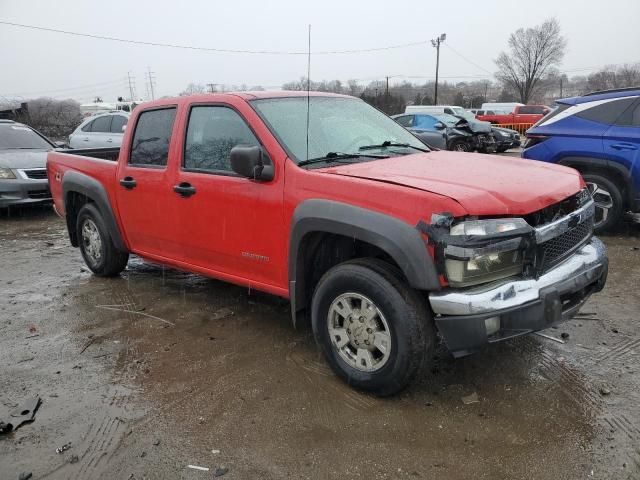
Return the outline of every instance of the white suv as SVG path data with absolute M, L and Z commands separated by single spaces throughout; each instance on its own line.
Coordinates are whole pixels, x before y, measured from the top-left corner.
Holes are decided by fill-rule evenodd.
M 76 149 L 81 148 L 120 147 L 122 141 L 124 129 L 130 116 L 127 112 L 117 111 L 92 116 L 83 121 L 69 137 L 69 146 Z

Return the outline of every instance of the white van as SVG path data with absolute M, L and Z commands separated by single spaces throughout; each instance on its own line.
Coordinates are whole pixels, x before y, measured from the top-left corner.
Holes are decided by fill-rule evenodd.
M 446 105 L 442 106 L 414 105 L 406 106 L 405 113 L 416 113 L 435 114 L 444 113 L 452 115 L 464 116 L 467 112 L 463 107 Z
M 510 113 L 514 111 L 516 106 L 524 106 L 524 103 L 512 102 L 507 102 L 503 103 L 483 103 L 481 107 L 482 110 L 489 110 L 509 112 Z

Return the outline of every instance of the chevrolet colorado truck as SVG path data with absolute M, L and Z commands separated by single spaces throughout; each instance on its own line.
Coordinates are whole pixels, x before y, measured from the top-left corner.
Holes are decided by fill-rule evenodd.
M 56 212 L 65 219 L 71 243 L 79 248 L 87 265 L 97 276 L 115 276 L 125 269 L 130 254 L 188 271 L 264 291 L 290 300 L 293 320 L 309 319 L 316 339 L 333 371 L 352 386 L 382 395 L 390 395 L 405 387 L 432 358 L 438 334 L 455 357 L 471 354 L 489 344 L 546 328 L 575 314 L 591 294 L 603 288 L 609 267 L 603 243 L 592 235 L 594 203 L 578 172 L 567 167 L 480 154 L 428 150 L 422 142 L 390 118 L 359 99 L 332 94 L 291 92 L 245 92 L 234 94 L 210 94 L 160 100 L 141 105 L 132 114 L 116 161 L 108 159 L 119 151 L 50 152 L 47 166 Z
M 544 117 L 550 111 L 549 107 L 542 105 L 524 105 L 514 107 L 513 111 L 508 113 L 498 113 L 494 112 L 490 114 L 486 112 L 482 115 L 478 114 L 475 116 L 479 120 L 489 122 L 493 124 L 502 125 L 529 124 L 534 124 Z

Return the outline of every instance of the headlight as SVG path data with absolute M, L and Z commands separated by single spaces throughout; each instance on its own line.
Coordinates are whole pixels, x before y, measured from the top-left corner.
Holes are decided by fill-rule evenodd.
M 16 177 L 12 170 L 8 168 L 4 167 L 0 167 L 0 179 L 15 179 Z
M 521 218 L 509 218 L 507 219 L 484 220 L 466 221 L 453 225 L 450 230 L 450 235 L 456 236 L 460 235 L 489 236 L 504 233 L 523 228 L 528 228 L 529 226 L 525 220 Z
M 468 236 L 468 243 L 461 239 L 461 243 L 457 245 L 447 245 L 444 249 L 444 263 L 447 280 L 452 287 L 464 287 L 488 282 L 520 274 L 523 272 L 524 254 L 522 241 L 525 235 L 531 232 L 531 228 L 523 218 L 510 218 L 504 219 L 465 221 L 451 226 L 449 235 L 453 238 L 460 236 Z
M 445 265 L 448 281 L 451 286 L 458 287 L 469 286 L 488 282 L 520 274 L 523 268 L 523 256 L 521 250 L 514 250 L 498 253 L 492 253 L 484 255 L 480 255 L 470 259 L 460 260 L 449 258 L 445 258 Z

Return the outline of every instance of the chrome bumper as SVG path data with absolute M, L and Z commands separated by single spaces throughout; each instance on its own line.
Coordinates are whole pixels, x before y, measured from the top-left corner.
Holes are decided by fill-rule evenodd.
M 462 291 L 453 289 L 430 293 L 429 298 L 433 313 L 443 315 L 472 315 L 484 313 L 489 313 L 518 306 L 539 299 L 541 290 L 556 285 L 561 288 L 561 294 L 582 285 L 586 285 L 598 277 L 601 270 L 607 263 L 606 249 L 603 243 L 597 238 L 593 237 L 590 242 L 572 254 L 568 259 L 537 279 L 515 280 L 497 285 L 482 286 Z

